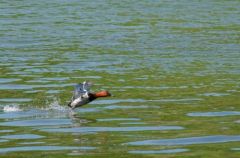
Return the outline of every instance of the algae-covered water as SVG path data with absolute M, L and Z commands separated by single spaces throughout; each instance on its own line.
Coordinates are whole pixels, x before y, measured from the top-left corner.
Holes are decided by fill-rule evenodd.
M 0 6 L 0 157 L 10 158 L 19 157 L 25 158 L 36 157 L 112 157 L 190 157 L 233 158 L 240 157 L 240 27 L 240 1 L 212 0 L 189 1 L 185 0 L 177 1 L 144 1 L 127 0 L 121 1 L 100 0 L 96 1 L 65 0 L 37 1 L 26 0 L 20 1 L 14 0 L 8 1 L 2 0 Z M 67 106 L 75 84 L 87 80 L 93 82 L 92 91 L 108 90 L 112 93 L 112 97 L 99 99 L 85 106 L 72 111 Z

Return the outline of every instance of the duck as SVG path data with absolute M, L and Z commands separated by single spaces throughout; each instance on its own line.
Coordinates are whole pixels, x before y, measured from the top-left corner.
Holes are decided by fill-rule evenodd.
M 69 101 L 68 106 L 72 109 L 76 109 L 74 108 L 80 107 L 89 103 L 98 98 L 103 97 L 107 97 L 111 96 L 111 93 L 106 90 L 104 90 L 97 92 L 91 92 L 90 89 L 91 85 L 92 87 L 92 83 L 87 81 L 82 82 L 84 83 L 80 83 L 75 86 L 75 91 L 74 89 L 73 95 L 70 102 Z

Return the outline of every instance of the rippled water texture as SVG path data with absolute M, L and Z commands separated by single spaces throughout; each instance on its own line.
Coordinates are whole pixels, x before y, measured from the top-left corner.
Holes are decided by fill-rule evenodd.
M 214 0 L 189 1 L 185 0 L 177 1 L 152 1 L 146 0 L 138 1 L 132 0 L 116 1 L 44 0 L 39 1 L 21 0 L 1 0 L 0 5 L 0 157 L 7 158 L 21 157 L 25 158 L 40 157 L 59 158 L 74 157 L 132 157 L 192 157 L 231 158 L 240 157 L 240 49 L 240 1 Z M 67 104 L 71 97 L 74 85 L 85 80 L 93 82 L 92 91 L 109 90 L 113 96 L 108 98 L 102 98 L 73 111 L 67 108 Z

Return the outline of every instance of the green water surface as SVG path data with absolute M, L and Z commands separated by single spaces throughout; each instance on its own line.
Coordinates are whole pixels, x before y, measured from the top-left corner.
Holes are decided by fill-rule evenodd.
M 240 157 L 240 34 L 240 1 L 214 0 L 204 0 L 194 1 L 182 0 L 176 1 L 166 0 L 160 1 L 144 0 L 140 1 L 130 0 L 119 1 L 107 0 L 88 1 L 84 0 L 50 0 L 33 1 L 1 0 L 0 5 L 0 157 L 6 158 L 55 157 L 107 157 L 115 158 L 122 157 L 162 157 L 166 158 L 187 157 L 235 158 Z M 71 97 L 74 85 L 85 80 L 93 82 L 92 91 L 109 90 L 114 96 L 99 99 L 85 106 L 72 111 L 68 109 L 67 104 Z

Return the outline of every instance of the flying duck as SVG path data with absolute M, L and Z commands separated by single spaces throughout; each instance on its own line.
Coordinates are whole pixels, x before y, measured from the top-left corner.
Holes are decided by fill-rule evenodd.
M 90 86 L 93 85 L 89 82 L 85 81 L 82 83 L 80 83 L 75 86 L 75 91 L 74 89 L 73 95 L 70 102 L 69 101 L 68 105 L 71 109 L 75 109 L 76 108 L 84 105 L 87 104 L 92 101 L 100 97 L 107 97 L 112 95 L 107 91 L 105 90 L 94 93 L 95 92 L 90 92 Z

